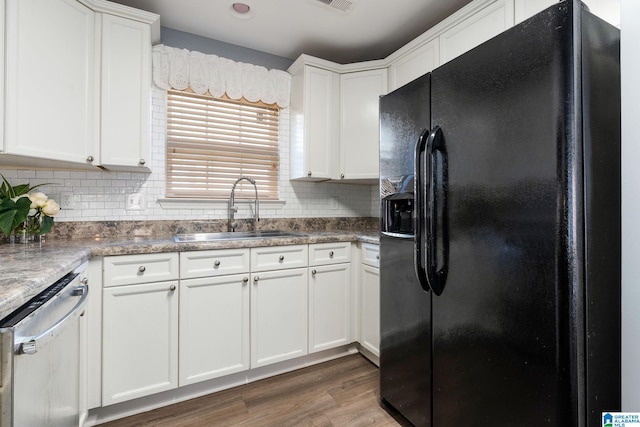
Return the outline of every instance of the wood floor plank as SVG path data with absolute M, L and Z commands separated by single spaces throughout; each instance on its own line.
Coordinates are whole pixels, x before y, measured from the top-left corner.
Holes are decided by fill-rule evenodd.
M 332 427 L 373 425 L 382 427 L 409 426 L 407 422 L 396 415 L 388 413 L 379 403 L 379 378 L 378 369 L 361 355 L 356 354 L 234 388 L 104 424 L 104 427 L 200 427 L 218 426 L 251 427 Z

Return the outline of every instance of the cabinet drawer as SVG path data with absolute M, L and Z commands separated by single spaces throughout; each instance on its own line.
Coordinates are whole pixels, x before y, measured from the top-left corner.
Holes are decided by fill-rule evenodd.
M 363 264 L 375 267 L 379 267 L 379 245 L 364 243 L 362 245 L 362 264 Z
M 167 253 L 113 256 L 105 257 L 103 266 L 104 270 L 104 281 L 103 286 L 106 287 L 154 282 L 178 279 L 179 268 L 178 270 L 179 261 L 178 252 Z
M 231 274 L 249 273 L 250 259 L 250 249 L 233 249 L 231 250 L 216 250 L 204 251 L 184 252 L 180 253 L 180 279 L 217 276 Z
M 351 242 L 337 242 L 335 243 L 322 243 L 309 245 L 309 265 L 322 265 L 351 262 Z
M 251 272 L 273 270 L 288 269 L 292 268 L 305 267 L 308 265 L 308 245 L 292 245 L 290 246 L 280 246 L 255 248 L 251 249 Z

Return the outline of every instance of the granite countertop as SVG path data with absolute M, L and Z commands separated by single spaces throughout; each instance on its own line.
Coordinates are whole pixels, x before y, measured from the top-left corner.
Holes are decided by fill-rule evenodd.
M 292 237 L 205 242 L 175 243 L 172 236 L 160 237 L 136 237 L 54 240 L 45 241 L 42 245 L 31 244 L 0 244 L 0 319 L 4 318 L 54 282 L 93 256 L 103 256 L 203 250 L 269 246 L 354 241 L 378 244 L 380 235 L 377 231 L 349 232 L 337 231 L 333 232 L 306 232 L 301 236 Z

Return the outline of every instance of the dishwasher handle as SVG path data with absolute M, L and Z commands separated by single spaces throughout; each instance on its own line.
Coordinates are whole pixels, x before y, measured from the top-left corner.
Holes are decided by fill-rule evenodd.
M 30 337 L 26 337 L 24 341 L 19 343 L 16 347 L 15 354 L 19 355 L 23 354 L 30 355 L 36 354 L 38 350 L 38 346 L 43 346 L 56 335 L 56 332 L 62 329 L 63 325 L 67 322 L 80 315 L 80 312 L 85 302 L 88 295 L 88 285 L 86 284 L 86 280 L 83 280 L 81 285 L 72 289 L 72 296 L 80 296 L 80 298 L 74 307 L 58 321 L 39 335 Z

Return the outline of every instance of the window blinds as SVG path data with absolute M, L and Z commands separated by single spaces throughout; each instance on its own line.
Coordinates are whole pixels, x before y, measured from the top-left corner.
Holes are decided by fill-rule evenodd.
M 228 199 L 233 183 L 241 176 L 247 176 L 255 180 L 261 200 L 278 200 L 277 189 L 279 165 L 278 145 L 279 115 L 278 107 L 264 104 L 218 98 L 181 91 L 168 90 L 167 130 L 167 185 L 166 196 L 172 198 L 197 198 Z M 236 198 L 254 198 L 253 186 L 242 183 L 236 189 Z

